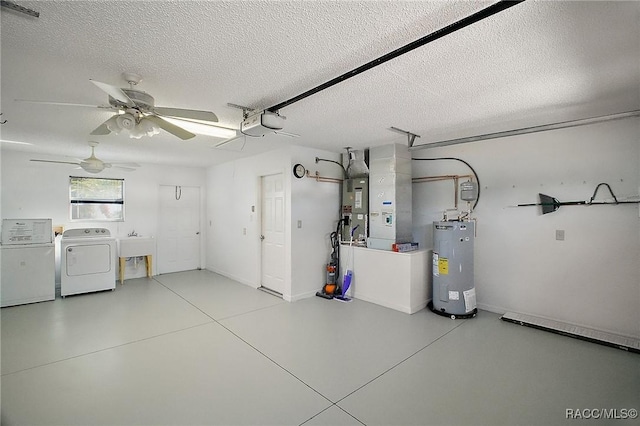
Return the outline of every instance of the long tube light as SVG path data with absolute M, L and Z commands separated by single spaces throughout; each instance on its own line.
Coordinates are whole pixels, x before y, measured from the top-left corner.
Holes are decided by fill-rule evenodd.
M 224 139 L 228 139 L 236 136 L 237 132 L 236 130 L 213 125 L 195 120 L 177 119 L 164 116 L 162 118 L 167 121 L 193 133 L 211 136 Z

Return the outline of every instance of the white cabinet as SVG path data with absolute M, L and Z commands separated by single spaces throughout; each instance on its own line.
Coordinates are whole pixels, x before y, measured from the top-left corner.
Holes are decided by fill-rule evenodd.
M 429 296 L 428 287 L 428 263 L 430 259 L 430 250 L 421 250 L 403 253 L 342 245 L 340 251 L 341 274 L 345 273 L 347 269 L 353 269 L 353 276 L 348 294 L 352 297 L 411 314 L 416 312 L 426 307 Z M 348 266 L 353 253 L 353 267 Z

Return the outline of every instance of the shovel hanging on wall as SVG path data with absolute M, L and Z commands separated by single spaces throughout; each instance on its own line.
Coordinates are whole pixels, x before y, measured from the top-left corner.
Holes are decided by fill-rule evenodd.
M 630 204 L 638 204 L 640 201 L 619 201 L 614 194 L 610 186 L 606 183 L 599 183 L 597 186 L 592 196 L 589 201 L 572 201 L 562 202 L 555 198 L 541 193 L 539 193 L 539 203 L 518 204 L 516 207 L 531 206 L 541 206 L 542 215 L 554 212 L 560 208 L 560 206 L 575 205 L 607 205 Z M 594 201 L 598 191 L 601 186 L 606 186 L 608 189 L 614 201 L 604 201 L 602 202 Z

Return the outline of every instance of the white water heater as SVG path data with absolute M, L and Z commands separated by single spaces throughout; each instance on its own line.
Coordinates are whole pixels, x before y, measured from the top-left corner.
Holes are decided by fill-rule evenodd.
M 476 297 L 474 281 L 474 258 L 473 254 L 474 236 L 474 222 L 458 221 L 433 222 L 434 247 L 433 252 L 433 272 L 432 311 L 441 315 L 462 318 L 475 316 L 477 312 L 476 305 Z

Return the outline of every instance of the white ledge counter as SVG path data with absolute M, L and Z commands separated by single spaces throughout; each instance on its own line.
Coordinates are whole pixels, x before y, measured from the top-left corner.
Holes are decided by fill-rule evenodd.
M 397 252 L 345 245 L 340 245 L 340 284 L 342 285 L 342 277 L 348 268 L 353 270 L 353 276 L 350 288 L 347 293 L 351 297 L 373 303 L 410 314 L 417 312 L 426 307 L 429 298 L 428 279 L 430 255 L 431 250 L 420 250 L 409 252 Z M 353 263 L 349 262 L 353 253 Z

